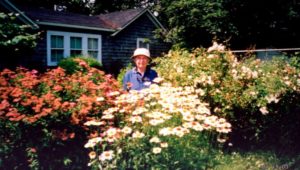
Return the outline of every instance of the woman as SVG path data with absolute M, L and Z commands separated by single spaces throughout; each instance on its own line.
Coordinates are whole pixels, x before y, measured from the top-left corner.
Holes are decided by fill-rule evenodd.
M 140 90 L 149 87 L 152 82 L 157 76 L 157 72 L 149 67 L 148 65 L 151 59 L 149 50 L 145 48 L 137 48 L 134 52 L 133 56 L 131 57 L 135 64 L 134 68 L 126 72 L 126 73 L 123 79 L 123 86 L 124 90 Z

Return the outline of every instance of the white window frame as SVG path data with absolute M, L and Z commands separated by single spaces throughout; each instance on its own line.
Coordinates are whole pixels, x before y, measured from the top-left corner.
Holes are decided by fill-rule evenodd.
M 140 42 L 144 42 L 143 43 L 146 41 L 149 41 L 149 38 L 137 38 L 137 48 L 140 48 Z M 149 51 L 150 49 L 150 43 L 147 43 L 147 47 L 146 47 Z
M 64 52 L 64 58 L 66 58 L 70 56 L 70 50 L 71 52 L 70 45 L 70 37 L 81 37 L 82 39 L 82 50 L 83 56 L 88 56 L 88 38 L 94 38 L 98 39 L 98 52 L 97 61 L 101 63 L 102 63 L 102 36 L 100 35 L 94 34 L 76 33 L 71 32 L 55 31 L 47 31 L 47 65 L 50 66 L 57 66 L 57 62 L 51 62 L 51 36 L 55 35 L 64 37 L 64 42 L 63 46 Z
M 83 41 L 83 38 L 78 36 L 79 37 L 71 36 L 70 39 L 70 41 L 72 37 L 75 38 L 81 38 L 81 48 L 79 49 L 80 48 L 76 49 L 78 48 L 73 48 L 73 49 L 70 47 L 70 56 L 71 54 L 72 49 L 74 52 L 75 51 L 80 50 L 82 53 L 83 49 L 83 43 L 82 45 Z M 71 41 L 70 42 L 71 44 Z

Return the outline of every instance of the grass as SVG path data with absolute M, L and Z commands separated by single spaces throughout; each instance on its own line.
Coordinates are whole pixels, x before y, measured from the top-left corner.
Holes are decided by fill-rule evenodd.
M 300 154 L 296 157 L 292 158 L 288 157 L 280 157 L 280 158 L 273 152 L 267 151 L 269 152 L 260 151 L 246 152 L 244 153 L 240 151 L 238 152 L 233 152 L 230 154 L 224 154 L 219 158 L 219 162 L 220 164 L 215 167 L 214 170 L 300 170 Z

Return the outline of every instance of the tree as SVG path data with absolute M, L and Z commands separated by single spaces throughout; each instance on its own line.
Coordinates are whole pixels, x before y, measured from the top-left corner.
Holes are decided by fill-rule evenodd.
M 235 26 L 230 22 L 228 12 L 224 7 L 224 0 L 213 0 L 209 1 L 195 0 L 191 1 L 181 0 L 169 1 L 171 0 L 160 0 L 157 8 L 159 11 L 161 20 L 167 21 L 169 30 L 165 38 L 169 41 L 173 43 L 177 46 L 190 48 L 197 47 L 201 45 L 206 46 L 210 45 L 213 39 L 225 41 L 232 35 L 236 35 L 237 32 Z
M 53 9 L 55 4 L 56 5 L 67 7 L 66 8 L 66 10 L 70 12 L 85 14 L 92 14 L 93 2 L 92 0 L 42 0 L 44 1 L 36 0 L 15 0 L 15 3 L 19 5 L 20 6 L 26 6 L 29 4 L 34 7 L 43 7 L 47 9 Z
M 165 39 L 180 46 L 188 48 L 211 45 L 211 40 L 216 40 L 224 43 L 228 46 L 234 49 L 244 49 L 250 47 L 261 48 L 272 47 L 277 47 L 281 48 L 288 47 L 300 47 L 300 28 L 299 24 L 300 18 L 300 3 L 294 0 L 267 0 L 263 1 L 255 0 L 250 1 L 238 0 L 211 0 L 207 1 L 195 0 L 159 0 L 155 7 L 159 14 L 159 19 L 169 28 L 169 32 L 165 35 Z
M 104 13 L 116 11 L 128 9 L 141 6 L 142 4 L 142 0 L 125 0 L 121 1 L 117 0 L 95 0 L 94 7 L 94 13 Z
M 102 13 L 106 13 L 116 11 L 134 8 L 139 7 L 146 7 L 154 3 L 152 2 L 157 0 L 125 0 L 121 1 L 117 0 L 46 0 L 42 1 L 38 0 L 15 0 L 15 4 L 16 3 L 20 5 L 33 4 L 33 6 L 40 7 L 48 8 L 49 9 L 53 9 L 54 5 L 58 5 L 65 6 L 67 11 L 72 12 L 86 14 L 90 14 L 97 15 Z
M 262 1 L 256 0 L 248 1 L 238 0 L 236 1 L 230 0 L 226 3 L 225 7 L 229 12 L 229 16 L 239 32 L 237 37 L 236 35 L 231 41 L 232 45 L 236 48 L 244 48 L 248 46 L 255 46 L 256 48 L 277 47 L 281 48 L 292 47 L 296 47 L 300 45 L 299 37 L 299 33 L 300 28 L 297 23 L 299 23 L 300 19 L 300 4 L 293 0 L 268 0 Z
M 0 59 L 1 63 L 0 65 L 0 69 L 4 68 L 5 67 L 13 67 L 19 64 L 20 60 L 23 60 L 26 55 L 27 54 L 31 52 L 32 52 L 32 50 L 36 45 L 36 40 L 38 36 L 38 33 L 33 31 L 28 25 L 21 25 L 21 24 L 17 22 L 16 18 L 17 14 L 15 14 L 9 13 L 11 14 L 0 13 L 0 52 L 1 50 Z

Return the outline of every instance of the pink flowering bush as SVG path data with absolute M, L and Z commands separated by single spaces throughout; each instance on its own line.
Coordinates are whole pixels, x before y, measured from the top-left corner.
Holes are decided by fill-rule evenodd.
M 283 143 L 287 144 L 291 141 L 297 139 L 293 136 L 299 136 L 299 133 L 290 130 L 300 126 L 289 120 L 292 117 L 299 121 L 298 113 L 300 106 L 299 107 L 300 78 L 299 61 L 295 57 L 289 59 L 283 56 L 279 56 L 269 60 L 263 61 L 252 57 L 240 60 L 231 52 L 226 50 L 224 46 L 214 43 L 214 45 L 207 49 L 196 49 L 191 52 L 183 50 L 170 51 L 165 57 L 156 59 L 156 69 L 161 77 L 170 82 L 175 86 L 190 86 L 194 87 L 196 91 L 199 91 L 199 100 L 209 103 L 212 114 L 225 117 L 232 123 L 233 127 L 232 139 L 236 138 L 236 142 L 244 140 L 250 141 L 249 146 L 251 145 L 251 141 L 259 141 L 265 138 L 273 139 L 279 136 L 270 131 L 275 130 L 284 136 L 291 136 L 293 139 L 282 138 Z M 278 124 L 282 124 L 279 129 Z
M 90 150 L 89 156 L 90 160 L 89 165 L 93 169 L 179 169 L 206 169 L 215 166 L 214 159 L 219 152 L 215 149 L 227 140 L 227 135 L 231 130 L 231 125 L 225 119 L 212 114 L 211 113 L 209 104 L 204 102 L 199 99 L 201 92 L 190 86 L 182 87 L 175 87 L 168 83 L 163 83 L 162 85 L 152 84 L 150 88 L 139 91 L 132 91 L 120 95 L 116 93 L 117 97 L 115 101 L 115 106 L 104 111 L 100 120 L 96 121 L 89 121 L 84 123 L 92 129 L 99 129 L 98 135 L 90 138 L 84 147 Z M 158 78 L 155 81 L 161 82 L 163 80 Z M 111 123 L 114 119 L 114 124 Z
M 80 59 L 73 59 L 80 66 L 79 70 L 71 74 L 66 74 L 65 70 L 59 67 L 41 74 L 34 70 L 28 70 L 24 68 L 19 68 L 14 71 L 6 69 L 0 72 L 0 136 L 1 140 L 0 151 L 1 156 L 0 169 L 12 169 L 16 168 L 25 169 L 29 167 L 33 169 L 38 168 L 54 169 L 65 166 L 71 168 L 77 163 L 82 164 L 88 160 L 80 158 L 80 155 L 85 155 L 85 149 L 78 149 L 92 132 L 88 131 L 84 124 L 86 121 L 93 120 L 102 115 L 102 112 L 113 103 L 114 97 L 109 94 L 113 91 L 118 91 L 119 85 L 115 79 L 101 71 L 91 67 L 84 61 Z

